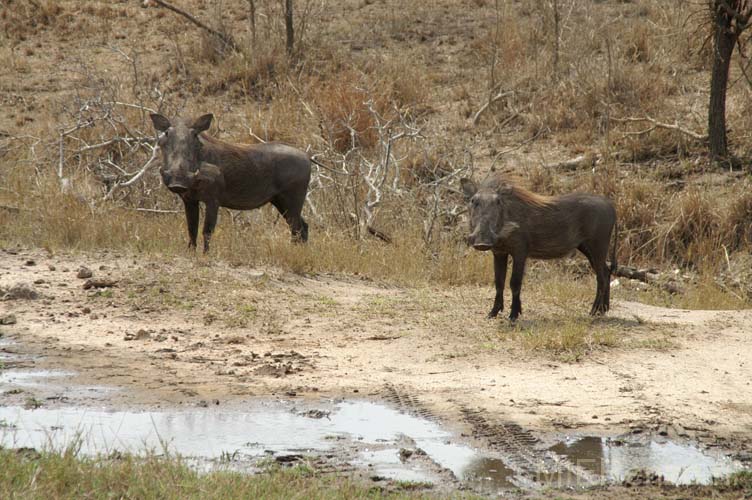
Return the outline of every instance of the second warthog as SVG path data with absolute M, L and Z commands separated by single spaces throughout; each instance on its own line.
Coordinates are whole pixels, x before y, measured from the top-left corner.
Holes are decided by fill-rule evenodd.
M 591 311 L 591 315 L 604 314 L 610 307 L 610 274 L 616 270 L 616 212 L 612 202 L 603 196 L 583 193 L 576 193 L 552 197 L 541 196 L 504 181 L 498 177 L 491 177 L 478 186 L 471 180 L 462 178 L 461 183 L 465 199 L 469 203 L 470 229 L 468 244 L 478 251 L 493 251 L 496 296 L 488 318 L 495 317 L 503 308 L 503 292 L 506 278 L 508 257 L 512 255 L 513 265 L 510 287 L 512 291 L 511 321 L 516 320 L 521 312 L 520 292 L 527 258 L 550 259 L 565 257 L 576 249 L 587 257 L 597 277 L 597 292 Z M 606 261 L 612 235 L 613 243 L 610 268 Z
M 304 152 L 283 144 L 238 145 L 224 142 L 203 133 L 208 129 L 213 118 L 211 114 L 204 115 L 192 122 L 177 118 L 174 122 L 159 114 L 152 114 L 151 119 L 156 130 L 161 132 L 158 142 L 163 154 L 162 178 L 167 188 L 180 196 L 184 203 L 189 236 L 189 245 L 195 249 L 199 222 L 199 202 L 203 202 L 206 207 L 203 231 L 204 251 L 208 251 L 212 232 L 216 224 L 219 206 L 242 211 L 254 209 L 269 203 L 275 206 L 290 227 L 294 241 L 306 242 L 308 238 L 308 225 L 301 215 L 311 175 L 311 162 Z

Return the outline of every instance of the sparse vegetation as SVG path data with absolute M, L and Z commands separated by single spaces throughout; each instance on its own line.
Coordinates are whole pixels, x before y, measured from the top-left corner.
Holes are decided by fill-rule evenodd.
M 110 27 L 140 36 L 116 37 L 106 51 L 85 46 L 79 54 L 56 52 L 51 43 L 71 44 L 76 36 L 64 18 L 73 12 L 70 1 L 36 2 L 16 0 L 2 11 L 3 37 L 12 44 L 1 54 L 12 70 L 0 83 L 9 90 L 11 111 L 0 125 L 0 242 L 82 250 L 103 248 L 167 255 L 182 255 L 184 223 L 177 200 L 161 187 L 155 167 L 147 162 L 152 154 L 148 108 L 173 115 L 186 102 L 185 112 L 215 111 L 219 122 L 213 134 L 240 141 L 283 140 L 315 154 L 346 176 L 319 169 L 315 174 L 306 211 L 312 220 L 312 243 L 306 247 L 289 246 L 281 221 L 271 209 L 242 215 L 221 211 L 213 257 L 236 264 L 271 265 L 299 272 L 347 272 L 400 283 L 488 284 L 491 280 L 491 260 L 465 251 L 462 201 L 456 191 L 457 173 L 483 175 L 491 167 L 523 179 L 523 183 L 549 195 L 585 188 L 614 198 L 620 221 L 619 262 L 689 272 L 688 297 L 699 282 L 697 297 L 715 297 L 707 307 L 740 307 L 751 300 L 738 283 L 713 279 L 751 249 L 749 179 L 714 170 L 698 140 L 678 129 L 651 126 L 650 118 L 688 130 L 702 130 L 701 113 L 693 112 L 704 93 L 710 61 L 691 2 L 602 2 L 588 7 L 571 1 L 533 3 L 448 1 L 446 6 L 465 29 L 457 31 L 427 5 L 401 6 L 399 15 L 382 3 L 359 3 L 345 15 L 332 15 L 308 2 L 296 2 L 295 64 L 287 59 L 283 5 L 263 2 L 179 2 L 214 28 L 232 36 L 238 49 L 218 56 L 203 31 L 161 8 L 141 9 L 134 5 L 89 6 L 76 17 L 81 34 L 96 30 L 96 20 L 105 19 Z M 750 91 L 743 78 L 743 56 L 737 53 L 729 89 L 728 117 L 736 150 L 744 151 L 752 146 L 743 100 Z M 77 91 L 47 92 L 39 85 L 50 77 L 45 71 L 54 71 L 54 80 L 72 82 Z M 582 153 L 588 158 L 573 169 L 553 169 L 548 162 Z M 128 20 L 135 10 L 156 22 L 139 28 Z M 474 125 L 466 120 L 485 103 L 489 106 Z M 390 245 L 368 235 L 372 229 L 389 236 Z M 667 299 L 704 308 L 702 299 Z M 369 29 L 355 30 L 353 19 L 368 19 Z M 461 55 L 446 63 L 448 50 Z M 149 43 L 159 40 L 158 53 Z
M 7 498 L 41 499 L 46 498 L 158 498 L 171 499 L 282 498 L 328 499 L 371 498 L 375 499 L 386 498 L 402 499 L 427 497 L 401 485 L 392 492 L 350 479 L 329 475 L 320 475 L 307 468 L 270 468 L 268 472 L 255 475 L 219 471 L 202 474 L 189 467 L 176 457 L 159 457 L 152 455 L 138 457 L 127 454 L 117 454 L 112 457 L 85 458 L 68 451 L 58 453 L 27 450 L 0 449 L 0 459 L 4 465 L 0 478 L 0 496 Z M 230 461 L 233 454 L 228 454 L 222 458 Z

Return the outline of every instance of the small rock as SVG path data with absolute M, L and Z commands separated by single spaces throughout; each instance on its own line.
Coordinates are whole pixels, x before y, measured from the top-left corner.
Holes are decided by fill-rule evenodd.
M 117 286 L 117 281 L 115 280 L 105 278 L 103 279 L 88 279 L 84 282 L 83 287 L 86 291 L 87 290 L 94 288 L 98 289 L 103 288 L 109 288 Z
M 13 325 L 17 323 L 17 319 L 15 315 L 13 314 L 9 314 L 1 316 L 0 317 L 0 325 Z
M 34 283 L 35 284 L 39 285 L 40 284 L 44 284 L 45 282 L 45 280 L 40 278 L 40 279 L 35 280 Z
M 24 265 L 27 266 L 35 266 L 36 264 L 36 262 L 35 261 L 30 259 L 31 260 L 27 260 Z
M 86 279 L 90 278 L 94 275 L 93 274 L 91 270 L 84 266 L 80 267 L 77 273 L 77 278 L 82 279 Z
M 328 419 L 330 416 L 331 412 L 322 410 L 312 409 L 302 413 L 301 415 L 306 417 L 316 419 L 320 419 L 325 417 Z
M 49 265 L 48 268 L 51 271 L 56 271 L 56 266 L 52 265 Z
M 134 333 L 126 333 L 124 336 L 124 340 L 129 341 L 137 340 L 141 340 L 150 338 L 150 333 L 145 330 L 141 329 Z
M 3 300 L 35 300 L 39 298 L 39 294 L 34 288 L 29 285 L 25 283 L 18 283 L 9 289 L 8 289 L 4 295 Z
M 274 458 L 277 463 L 284 463 L 282 464 L 292 463 L 296 462 L 303 461 L 304 456 L 300 454 L 289 454 L 285 455 L 279 455 Z

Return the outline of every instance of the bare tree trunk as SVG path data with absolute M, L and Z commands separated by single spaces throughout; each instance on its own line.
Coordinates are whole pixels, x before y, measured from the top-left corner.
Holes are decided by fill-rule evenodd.
M 251 36 L 252 48 L 255 49 L 256 45 L 256 13 L 255 0 L 248 0 L 249 6 L 249 21 L 251 32 Z
M 553 0 L 554 28 L 554 46 L 553 67 L 554 77 L 558 79 L 559 54 L 560 36 L 560 17 L 558 0 Z
M 731 58 L 738 36 L 732 25 L 732 18 L 724 9 L 718 8 L 714 14 L 714 46 L 708 121 L 708 130 L 710 153 L 713 160 L 721 160 L 728 157 L 728 146 L 726 130 L 726 120 L 725 113 L 727 88 Z
M 294 47 L 294 36 L 293 13 L 293 0 L 285 0 L 285 11 L 284 18 L 285 16 L 286 38 L 286 47 L 288 56 L 292 56 Z

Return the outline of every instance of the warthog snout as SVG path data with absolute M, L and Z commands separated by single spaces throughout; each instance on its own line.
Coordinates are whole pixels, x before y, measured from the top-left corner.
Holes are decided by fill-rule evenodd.
M 182 194 L 188 191 L 188 187 L 178 183 L 172 183 L 168 185 L 168 189 L 173 192 L 177 194 Z
M 467 239 L 467 243 L 475 249 L 481 251 L 485 251 L 490 250 L 493 246 L 494 242 L 497 240 L 497 236 L 492 231 L 488 231 L 481 233 L 478 229 L 469 235 Z
M 181 170 L 177 169 L 178 174 L 176 175 L 171 172 L 167 172 L 163 173 L 163 176 L 165 184 L 170 191 L 177 194 L 182 194 L 187 192 L 196 175 L 196 172 L 186 174 L 182 173 L 188 168 Z

